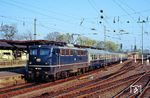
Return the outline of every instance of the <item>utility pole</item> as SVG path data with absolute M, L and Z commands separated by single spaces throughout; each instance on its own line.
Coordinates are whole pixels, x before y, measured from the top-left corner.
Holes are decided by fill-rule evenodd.
M 142 24 L 142 65 L 143 63 L 143 24 L 145 21 L 143 19 Z
M 141 23 L 142 25 L 142 39 L 141 37 L 142 41 L 142 65 L 143 63 L 143 58 L 144 60 L 143 52 L 143 23 L 147 22 L 144 20 L 140 21 L 140 18 L 138 22 L 139 23 Z
M 104 24 L 104 50 L 106 50 L 106 26 Z
M 36 34 L 37 36 L 36 31 L 36 23 L 37 19 L 35 17 L 34 22 L 34 40 L 36 40 Z
M 106 26 L 104 24 L 104 51 L 107 51 L 106 44 Z M 104 66 L 105 66 L 107 61 L 107 57 L 106 59 L 107 54 L 105 55 Z
M 101 21 L 99 23 L 103 25 L 104 29 L 104 51 L 106 51 L 106 25 L 105 27 L 104 23 L 103 19 L 104 20 L 103 10 L 100 10 L 100 17 Z M 104 66 L 105 68 L 106 62 L 106 54 L 105 55 Z M 103 22 L 102 23 L 102 21 L 103 21 Z

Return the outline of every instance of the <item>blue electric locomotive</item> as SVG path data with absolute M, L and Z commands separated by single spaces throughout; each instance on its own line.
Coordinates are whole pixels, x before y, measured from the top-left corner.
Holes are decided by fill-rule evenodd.
M 70 47 L 50 46 L 52 45 L 35 45 L 30 47 L 29 48 L 29 53 L 28 70 L 28 78 L 31 79 L 37 78 L 39 77 L 43 79 L 56 79 L 68 77 L 69 74 L 72 73 L 78 72 L 82 70 L 82 68 L 85 68 L 89 66 L 88 64 L 87 51 L 88 50 L 78 48 Z

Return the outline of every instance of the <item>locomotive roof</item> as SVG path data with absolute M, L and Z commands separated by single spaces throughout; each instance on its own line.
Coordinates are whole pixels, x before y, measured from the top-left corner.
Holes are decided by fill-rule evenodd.
M 52 47 L 55 48 L 68 49 L 83 50 L 87 50 L 83 48 L 72 47 L 62 46 L 57 46 L 53 45 L 55 46 L 51 45 L 33 45 L 28 47 L 32 48 L 43 47 L 44 48 L 48 47 L 48 48 Z

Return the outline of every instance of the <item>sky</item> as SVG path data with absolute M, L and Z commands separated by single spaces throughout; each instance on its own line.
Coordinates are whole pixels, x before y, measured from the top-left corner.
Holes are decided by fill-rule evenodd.
M 150 0 L 0 0 L 0 23 L 7 24 L 15 24 L 18 29 L 18 33 L 23 34 L 27 32 L 34 32 L 34 19 L 37 19 L 36 25 L 37 29 L 37 39 L 43 39 L 50 32 L 57 32 L 75 34 L 80 34 L 80 36 L 84 36 L 99 41 L 104 41 L 104 32 L 106 32 L 106 40 L 111 40 L 118 44 L 123 43 L 123 49 L 131 49 L 136 43 L 137 48 L 141 49 L 142 43 L 142 24 L 143 26 L 143 45 L 144 49 L 150 49 L 149 38 L 150 40 L 150 6 L 149 8 Z M 142 19 L 146 21 L 145 23 L 141 23 Z M 103 16 L 103 19 L 100 17 Z

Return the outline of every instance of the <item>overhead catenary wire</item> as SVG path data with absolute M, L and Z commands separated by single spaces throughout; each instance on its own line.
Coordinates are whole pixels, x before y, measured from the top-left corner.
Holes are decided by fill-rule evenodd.
M 125 10 L 127 9 L 125 9 L 117 2 L 115 1 L 117 0 L 113 0 L 113 2 L 125 12 L 131 19 L 136 20 L 128 13 L 129 12 Z
M 26 11 L 28 11 L 34 13 L 40 14 L 41 16 L 48 17 L 52 17 L 50 16 L 45 14 L 31 9 L 29 8 L 24 7 L 19 5 L 12 2 L 12 3 L 4 1 L 3 2 L 3 3 L 13 6 L 18 7 L 16 8 L 20 8 Z M 66 20 L 54 17 L 52 18 L 58 21 L 60 21 L 64 23 L 77 26 L 77 24 L 75 23 L 70 22 L 72 21 L 66 21 Z M 86 29 L 90 29 L 90 27 L 88 27 L 82 26 L 82 28 Z M 78 26 L 80 27 L 79 24 Z
M 77 24 L 70 22 L 72 21 L 67 21 L 63 19 L 57 18 L 43 13 L 35 10 L 29 9 L 31 8 L 26 8 L 17 4 L 16 4 L 12 2 L 10 2 L 12 3 L 8 2 L 2 0 L 1 3 L 4 3 L 9 5 L 14 6 L 18 8 L 20 8 L 26 11 L 38 14 L 45 17 L 51 17 L 51 20 L 53 18 L 54 19 L 58 21 L 60 21 L 71 25 L 75 24 L 73 25 L 77 25 Z
M 14 2 L 13 3 L 19 4 L 27 6 L 31 8 L 31 7 L 42 11 L 49 12 L 52 14 L 54 14 L 64 16 L 68 18 L 77 19 L 75 20 L 80 20 L 80 18 L 75 16 L 76 15 L 62 13 L 53 11 L 49 9 L 39 7 L 39 6 L 32 5 L 28 3 L 25 3 L 20 1 L 10 0 Z

